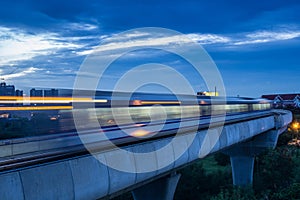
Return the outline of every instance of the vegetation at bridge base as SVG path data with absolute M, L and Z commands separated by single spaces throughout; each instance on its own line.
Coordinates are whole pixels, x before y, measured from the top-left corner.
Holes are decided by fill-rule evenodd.
M 218 194 L 210 198 L 212 200 L 255 200 L 256 198 L 253 190 L 251 186 L 249 186 L 245 188 L 235 187 L 225 190 L 221 190 Z
M 216 168 L 216 163 L 213 158 L 214 157 L 210 157 L 201 162 L 197 162 L 194 164 L 185 168 L 178 173 L 182 174 L 181 178 L 178 185 L 174 199 L 178 200 L 183 199 L 210 199 L 212 194 L 217 194 L 220 192 L 220 188 L 225 189 L 229 189 L 232 183 L 230 168 L 222 166 Z M 208 168 L 208 170 L 205 169 Z

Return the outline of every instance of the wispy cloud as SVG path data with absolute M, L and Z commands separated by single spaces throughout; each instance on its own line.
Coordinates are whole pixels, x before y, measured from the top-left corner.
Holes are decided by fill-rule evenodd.
M 207 44 L 224 43 L 229 43 L 231 40 L 232 39 L 226 36 L 223 36 L 215 34 L 187 34 L 187 38 L 188 37 L 194 41 L 199 43 L 203 45 Z
M 83 49 L 82 51 L 77 51 L 77 55 L 87 55 L 96 52 L 104 52 L 109 53 L 126 48 L 135 47 L 148 47 L 180 45 L 185 45 L 192 42 L 196 42 L 199 44 L 206 46 L 217 44 L 222 44 L 222 48 L 231 47 L 242 47 L 255 44 L 276 42 L 278 41 L 294 39 L 300 37 L 300 30 L 286 30 L 266 31 L 260 31 L 260 30 L 249 33 L 237 33 L 224 35 L 220 34 L 208 34 L 194 33 L 179 35 L 168 35 L 151 33 L 143 32 L 136 32 L 128 34 L 124 33 L 120 34 L 105 35 L 100 37 L 102 41 L 101 45 L 94 46 L 90 46 L 90 48 Z
M 212 34 L 191 34 L 173 35 L 167 34 L 165 35 L 160 33 L 156 34 L 155 33 L 139 32 L 134 33 L 126 34 L 115 34 L 110 37 L 108 36 L 102 36 L 102 44 L 98 46 L 95 46 L 90 49 L 85 49 L 87 50 L 77 52 L 78 55 L 86 55 L 90 54 L 94 52 L 110 52 L 126 48 L 137 47 L 152 47 L 163 46 L 182 45 L 196 42 L 201 44 L 205 44 L 224 43 L 230 42 L 230 38 L 223 36 Z
M 300 37 L 300 31 L 290 31 L 286 30 L 284 31 L 277 31 L 273 32 L 269 31 L 260 31 L 248 34 L 247 33 L 243 39 L 244 40 L 234 42 L 233 45 L 243 45 L 252 44 L 263 43 L 280 41 L 285 40 L 293 39 L 299 37 Z
M 98 29 L 98 26 L 93 24 L 83 23 L 70 23 L 68 24 L 64 24 L 64 28 L 67 29 L 75 30 L 80 31 L 89 31 Z
M 40 70 L 40 69 L 34 67 L 30 67 L 28 68 L 27 68 L 20 72 L 10 74 L 2 75 L 2 70 L 0 71 L 0 75 L 1 79 L 7 80 L 15 78 L 24 76 L 30 74 L 34 73 Z

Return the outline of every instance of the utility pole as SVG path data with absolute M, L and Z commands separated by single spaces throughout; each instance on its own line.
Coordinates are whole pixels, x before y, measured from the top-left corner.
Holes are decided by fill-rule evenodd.
M 217 90 L 215 85 L 215 96 L 217 96 Z

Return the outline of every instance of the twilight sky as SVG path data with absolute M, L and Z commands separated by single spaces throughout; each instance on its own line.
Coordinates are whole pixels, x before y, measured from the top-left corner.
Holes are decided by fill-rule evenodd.
M 24 89 L 32 87 L 53 87 L 72 88 L 77 71 L 87 55 L 100 44 L 117 43 L 109 38 L 129 29 L 145 27 L 162 27 L 181 32 L 204 47 L 216 64 L 222 76 L 227 94 L 233 96 L 239 95 L 257 97 L 263 94 L 276 93 L 292 93 L 299 92 L 300 68 L 300 1 L 296 0 L 276 0 L 244 1 L 230 0 L 226 1 L 220 0 L 203 1 L 199 0 L 173 1 L 160 0 L 144 1 L 105 1 L 97 0 L 81 1 L 77 0 L 47 1 L 30 0 L 26 1 L 14 1 L 2 0 L 0 8 L 0 77 L 10 84 L 14 84 L 18 88 Z M 158 62 L 169 65 L 177 62 L 178 69 L 191 73 L 186 65 L 177 56 L 161 56 L 165 53 L 150 51 L 153 59 L 149 59 L 149 54 L 142 51 L 135 54 L 138 58 L 124 59 L 121 64 L 116 63 L 114 68 L 111 72 L 114 80 L 120 72 L 132 65 L 143 64 L 136 60 L 141 59 L 145 62 Z M 142 42 L 153 41 L 158 38 L 163 39 L 163 35 L 148 35 L 142 31 L 135 34 L 129 34 L 119 40 L 117 48 L 121 48 L 134 38 L 138 37 Z M 193 85 L 197 91 L 204 90 L 206 86 L 194 79 Z M 110 55 L 108 50 L 105 55 Z

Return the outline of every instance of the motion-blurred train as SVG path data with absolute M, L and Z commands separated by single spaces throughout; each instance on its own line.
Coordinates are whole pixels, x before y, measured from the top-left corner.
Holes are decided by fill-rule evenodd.
M 99 91 L 95 92 L 87 91 L 76 91 L 73 95 L 71 91 L 62 93 L 56 97 L 24 97 L 0 96 L 0 137 L 5 138 L 18 137 L 22 137 L 75 131 L 74 116 L 79 120 L 86 122 L 86 129 L 94 129 L 98 126 L 104 129 L 108 127 L 133 126 L 141 124 L 146 125 L 151 122 L 162 122 L 177 121 L 194 118 L 199 120 L 212 117 L 234 115 L 244 113 L 260 112 L 272 109 L 272 102 L 264 99 L 242 98 L 226 98 L 210 96 L 184 95 L 162 94 L 138 93 L 113 92 Z M 95 125 L 90 125 L 92 120 L 99 122 Z

